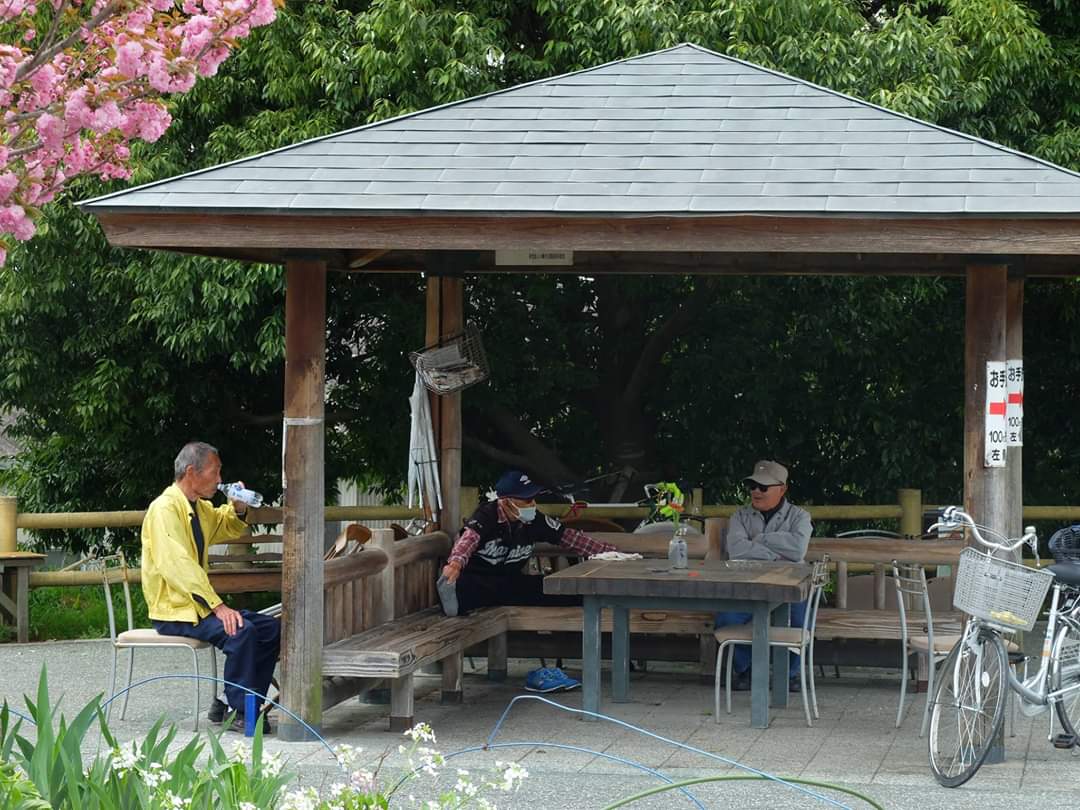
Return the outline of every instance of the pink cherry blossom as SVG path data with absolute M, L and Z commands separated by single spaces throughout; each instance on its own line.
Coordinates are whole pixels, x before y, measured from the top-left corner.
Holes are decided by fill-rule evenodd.
M 285 0 L 89 0 L 34 2 L 27 0 L 0 0 L 0 17 L 9 41 L 0 43 L 0 109 L 5 136 L 0 151 L 0 267 L 11 247 L 4 234 L 22 241 L 32 236 L 38 207 L 53 200 L 69 180 L 84 173 L 111 180 L 129 177 L 130 142 L 137 139 L 150 142 L 160 139 L 171 123 L 164 96 L 189 90 L 200 76 L 213 76 L 238 43 L 255 28 L 271 23 Z M 52 18 L 60 9 L 65 15 L 55 27 Z

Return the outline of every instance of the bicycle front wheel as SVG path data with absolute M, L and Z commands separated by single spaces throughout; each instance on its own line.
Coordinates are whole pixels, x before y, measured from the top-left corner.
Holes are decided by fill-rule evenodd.
M 1080 629 L 1066 622 L 1056 640 L 1052 653 L 1051 676 L 1052 690 L 1056 691 L 1076 686 L 1072 691 L 1062 696 L 1056 703 L 1056 711 L 1066 734 L 1080 735 Z
M 1008 683 L 1008 664 L 1005 649 L 999 636 L 991 632 L 982 632 L 972 645 L 961 639 L 953 648 L 941 666 L 931 698 L 929 734 L 929 762 L 936 780 L 945 787 L 957 787 L 969 780 L 980 768 L 1003 721 Z

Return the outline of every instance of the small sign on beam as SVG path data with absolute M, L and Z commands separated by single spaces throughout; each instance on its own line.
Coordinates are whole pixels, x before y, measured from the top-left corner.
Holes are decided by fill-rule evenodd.
M 566 250 L 505 250 L 495 250 L 495 266 L 573 266 L 573 252 Z
M 1023 359 L 1016 359 L 1007 361 L 1007 407 L 1006 411 L 1008 436 L 1007 437 L 1008 446 L 1023 447 L 1024 378 Z
M 985 450 L 984 467 L 1005 467 L 1008 442 L 1007 427 L 1007 406 L 1008 386 L 1007 363 L 1003 361 L 988 361 L 986 365 L 986 407 L 984 417 L 985 431 L 984 442 Z

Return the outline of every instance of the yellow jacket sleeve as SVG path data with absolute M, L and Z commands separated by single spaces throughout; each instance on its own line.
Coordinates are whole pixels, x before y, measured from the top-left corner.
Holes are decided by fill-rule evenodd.
M 196 623 L 222 602 L 210 583 L 206 569 L 205 552 L 203 561 L 197 560 L 194 538 L 189 521 L 186 502 L 169 496 L 168 489 L 147 511 L 142 530 L 142 583 L 150 618 L 161 621 L 185 621 Z M 233 513 L 232 520 L 242 523 Z M 206 604 L 197 602 L 196 595 Z

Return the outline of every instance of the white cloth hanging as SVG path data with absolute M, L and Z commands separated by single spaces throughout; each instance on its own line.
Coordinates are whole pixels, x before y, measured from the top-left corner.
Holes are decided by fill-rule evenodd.
M 408 465 L 408 506 L 413 508 L 415 492 L 417 506 L 429 508 L 435 520 L 442 505 L 441 483 L 439 479 L 438 459 L 435 443 L 428 393 L 418 372 L 415 379 L 413 392 L 409 398 L 411 413 L 410 441 Z

